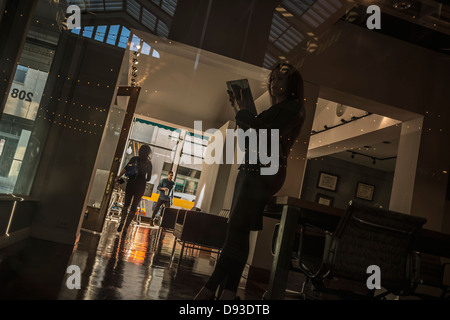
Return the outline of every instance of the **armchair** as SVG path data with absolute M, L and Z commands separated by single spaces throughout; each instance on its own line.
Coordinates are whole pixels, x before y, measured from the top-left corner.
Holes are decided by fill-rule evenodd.
M 323 231 L 320 237 L 320 230 L 311 226 L 303 226 L 301 231 L 298 255 L 293 262 L 307 277 L 319 291 L 330 292 L 323 284 L 323 280 L 336 278 L 353 281 L 364 285 L 370 275 L 366 269 L 373 264 L 381 269 L 381 285 L 386 291 L 375 297 L 375 290 L 368 290 L 366 298 L 382 298 L 391 293 L 398 295 L 409 295 L 414 291 L 419 281 L 419 256 L 413 249 L 414 244 L 424 224 L 426 219 L 359 204 L 351 204 L 342 218 L 335 232 Z M 317 255 L 317 250 L 309 250 L 312 243 L 307 241 L 313 239 L 318 236 L 323 242 L 323 249 L 321 257 Z M 342 290 L 333 294 L 344 294 Z

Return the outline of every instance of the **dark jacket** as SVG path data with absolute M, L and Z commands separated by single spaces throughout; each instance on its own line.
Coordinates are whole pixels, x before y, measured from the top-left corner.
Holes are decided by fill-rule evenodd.
M 257 130 L 262 129 L 278 129 L 280 137 L 279 140 L 279 162 L 280 168 L 285 168 L 287 164 L 287 158 L 294 142 L 301 130 L 305 117 L 305 111 L 303 103 L 297 99 L 288 99 L 280 103 L 274 105 L 256 116 L 247 110 L 241 110 L 236 115 L 236 123 L 244 130 L 253 129 Z M 246 148 L 245 164 L 241 165 L 239 169 L 249 171 L 255 171 L 259 173 L 262 164 L 248 164 L 249 153 L 259 151 L 255 150 L 249 150 Z M 267 140 L 268 144 L 267 149 L 269 154 L 271 154 L 270 143 L 270 139 Z
M 157 188 L 158 192 L 159 190 L 160 192 L 159 200 L 170 201 L 172 197 L 173 199 L 173 190 L 172 190 L 175 184 L 175 182 L 173 181 L 169 181 L 166 177 L 166 179 L 161 180 Z M 168 188 L 169 190 L 168 195 L 165 195 L 165 191 L 160 189 L 162 188 Z
M 129 184 L 134 184 L 145 188 L 145 186 L 146 182 L 150 181 L 152 172 L 152 163 L 150 162 L 145 162 L 141 161 L 139 157 L 136 156 L 131 158 L 127 165 L 136 161 L 138 162 L 139 173 L 135 180 L 129 182 Z

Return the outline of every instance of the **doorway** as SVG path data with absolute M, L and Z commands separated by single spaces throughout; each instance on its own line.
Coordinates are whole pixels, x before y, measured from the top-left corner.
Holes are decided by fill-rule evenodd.
M 141 89 L 140 87 L 130 87 L 122 86 L 118 88 L 110 113 L 103 136 L 94 170 L 94 174 L 90 184 L 90 188 L 87 195 L 85 207 L 85 213 L 82 228 L 101 233 L 108 210 L 114 186 L 124 155 L 125 148 L 131 132 L 132 128 L 134 114 Z

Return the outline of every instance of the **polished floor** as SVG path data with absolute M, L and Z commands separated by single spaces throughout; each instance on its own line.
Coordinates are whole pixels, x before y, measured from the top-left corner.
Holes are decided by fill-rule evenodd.
M 118 221 L 114 218 L 106 221 L 102 234 L 96 234 L 82 229 L 79 243 L 75 248 L 33 239 L 26 240 L 0 251 L 0 299 L 49 299 L 72 300 L 191 300 L 206 281 L 213 270 L 217 255 L 202 250 L 190 249 L 184 252 L 182 263 L 178 265 L 181 246 L 177 244 L 175 248 L 175 257 L 171 265 L 171 256 L 174 243 L 174 237 L 171 232 L 162 232 L 158 234 L 159 228 L 144 223 L 138 224 L 134 222 L 124 236 L 116 232 Z M 246 288 L 246 273 L 244 273 L 238 293 L 242 299 L 261 300 L 265 290 L 264 286 L 254 282 L 252 289 Z M 81 275 L 79 289 L 70 288 L 75 282 L 72 271 L 67 273 L 69 266 L 78 266 Z
M 115 299 L 126 300 L 191 300 L 206 281 L 208 277 L 212 272 L 216 258 L 215 254 L 199 250 L 188 250 L 183 256 L 182 264 L 178 265 L 178 260 L 181 247 L 178 243 L 175 249 L 175 257 L 171 266 L 171 255 L 174 243 L 174 238 L 171 232 L 164 232 L 158 237 L 158 227 L 151 227 L 145 224 L 131 226 L 126 236 L 122 236 L 116 232 L 117 221 L 113 220 L 107 222 L 102 235 L 98 236 L 85 232 L 82 239 L 69 264 L 78 265 L 82 270 L 81 290 L 70 290 L 63 284 L 58 299 L 103 300 Z
M 202 250 L 190 249 L 186 251 L 180 265 L 179 256 L 181 247 L 178 243 L 175 248 L 175 257 L 171 265 L 171 256 L 175 238 L 171 232 L 159 232 L 159 227 L 142 223 L 138 224 L 134 222 L 124 236 L 116 232 L 118 221 L 114 217 L 105 222 L 102 234 L 82 230 L 80 240 L 76 247 L 68 246 L 30 238 L 15 244 L 0 251 L 0 299 L 26 300 L 24 299 L 43 300 L 191 300 L 207 280 L 214 268 L 216 255 Z M 267 286 L 267 279 L 248 278 L 248 273 L 245 269 L 238 291 L 241 300 L 262 300 Z M 290 271 L 285 300 L 299 300 L 304 297 L 299 293 L 305 279 L 300 273 Z M 75 280 L 73 271 L 68 272 L 68 266 L 75 266 L 79 272 L 79 283 Z M 314 298 L 318 300 L 336 300 L 336 296 L 321 295 Z

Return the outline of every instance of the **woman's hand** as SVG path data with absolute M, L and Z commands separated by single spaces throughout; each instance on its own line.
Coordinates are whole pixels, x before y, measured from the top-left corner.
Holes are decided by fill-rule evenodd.
M 249 90 L 246 90 L 238 86 L 232 86 L 234 93 L 235 100 L 239 107 L 239 110 L 253 110 L 254 108 L 254 102 L 252 98 Z
M 239 110 L 239 108 L 236 102 L 236 98 L 233 91 L 229 90 L 227 90 L 227 92 L 229 96 L 229 101 L 232 107 L 234 108 L 236 114 Z

